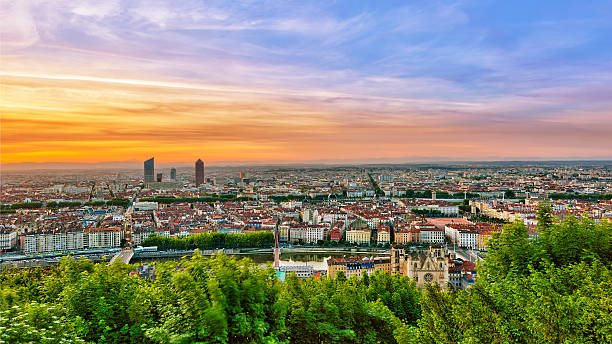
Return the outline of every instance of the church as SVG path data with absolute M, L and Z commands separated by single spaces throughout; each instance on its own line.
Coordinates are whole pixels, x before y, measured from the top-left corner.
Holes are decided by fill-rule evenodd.
M 438 283 L 445 290 L 449 279 L 449 259 L 454 260 L 454 254 L 447 251 L 444 247 L 437 245 L 430 246 L 428 250 L 414 251 L 407 252 L 402 245 L 394 245 L 391 249 L 391 269 L 392 273 L 399 273 L 407 276 L 416 282 L 418 286 L 423 287 L 425 283 Z

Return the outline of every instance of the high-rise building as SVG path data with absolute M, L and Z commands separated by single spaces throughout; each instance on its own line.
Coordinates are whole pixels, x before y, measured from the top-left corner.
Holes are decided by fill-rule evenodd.
M 204 183 L 204 162 L 200 159 L 198 159 L 195 164 L 195 180 L 196 186 L 198 186 Z
M 176 180 L 176 170 L 175 168 L 171 168 L 170 176 L 171 180 Z
M 150 159 L 145 161 L 144 164 L 144 182 L 146 186 L 150 183 L 154 182 L 154 159 L 153 157 Z
M 162 178 L 163 174 L 162 173 L 158 173 L 157 176 L 157 182 L 162 182 Z

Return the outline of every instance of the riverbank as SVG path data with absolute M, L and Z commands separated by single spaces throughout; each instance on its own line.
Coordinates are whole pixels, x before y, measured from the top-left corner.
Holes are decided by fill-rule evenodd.
M 61 260 L 65 258 L 73 260 L 90 260 L 96 263 L 110 262 L 115 252 L 108 252 L 106 253 L 83 255 L 59 255 L 51 258 L 27 259 L 21 260 L 5 261 L 0 263 L 0 270 L 13 268 L 13 267 L 21 269 L 34 268 L 43 268 L 57 265 Z
M 323 256 L 328 255 L 332 256 L 345 255 L 374 255 L 372 256 L 389 255 L 389 249 L 364 247 L 342 248 L 308 247 L 293 247 L 289 248 L 280 248 L 280 255 L 297 255 L 301 254 L 312 255 L 319 255 Z M 220 252 L 227 255 L 244 256 L 268 255 L 272 256 L 274 252 L 274 248 L 243 248 L 241 249 L 222 249 L 198 250 L 199 254 L 206 256 L 210 256 Z M 162 258 L 180 258 L 186 256 L 192 256 L 196 250 L 171 250 L 169 251 L 148 251 L 135 253 L 132 260 L 144 260 Z

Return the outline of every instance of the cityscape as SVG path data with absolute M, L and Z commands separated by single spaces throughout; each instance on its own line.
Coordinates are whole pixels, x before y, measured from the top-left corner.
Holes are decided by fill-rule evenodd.
M 174 344 L 202 343 L 297 344 L 612 343 L 612 44 L 612 5 L 607 1 L 576 2 L 424 1 L 398 2 L 339 1 L 330 2 L 228 1 L 20 1 L 2 0 L 0 14 L 0 343 L 145 343 Z
M 3 209 L 0 236 L 2 266 L 34 267 L 57 264 L 65 255 L 99 261 L 120 259 L 127 263 L 134 259 L 142 264 L 157 258 L 192 255 L 197 248 L 201 254 L 212 255 L 219 251 L 273 263 L 281 280 L 294 271 L 300 278 L 328 276 L 334 278 L 341 270 L 347 277 L 373 273 L 378 270 L 408 276 L 420 286 L 435 281 L 445 288 L 449 282 L 457 289 L 468 289 L 477 277 L 476 264 L 486 256 L 490 236 L 502 232 L 504 225 L 518 222 L 525 226 L 531 238 L 538 237 L 538 209 L 543 203 L 551 206 L 551 214 L 558 222 L 570 217 L 586 217 L 594 221 L 607 223 L 612 217 L 612 165 L 608 162 L 524 162 L 354 166 L 205 168 L 205 163 L 199 158 L 192 167 L 156 169 L 154 157 L 143 162 L 143 171 L 89 171 L 35 174 L 7 173 L 3 175 Z M 178 239 L 213 235 L 262 235 L 257 241 L 236 245 L 218 242 L 200 246 L 192 240 L 184 247 Z M 425 257 L 444 257 L 435 269 L 423 266 Z M 405 255 L 404 248 L 420 250 L 422 256 Z M 308 257 L 300 262 L 299 253 Z

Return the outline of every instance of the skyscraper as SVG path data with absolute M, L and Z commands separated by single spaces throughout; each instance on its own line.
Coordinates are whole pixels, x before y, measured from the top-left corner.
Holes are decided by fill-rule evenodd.
M 204 164 L 202 160 L 198 159 L 195 164 L 195 180 L 196 186 L 198 186 L 204 183 Z
M 144 182 L 146 186 L 150 183 L 154 182 L 154 156 L 150 159 L 145 161 L 144 164 Z
M 171 180 L 176 180 L 176 170 L 175 168 L 171 168 L 170 176 Z

